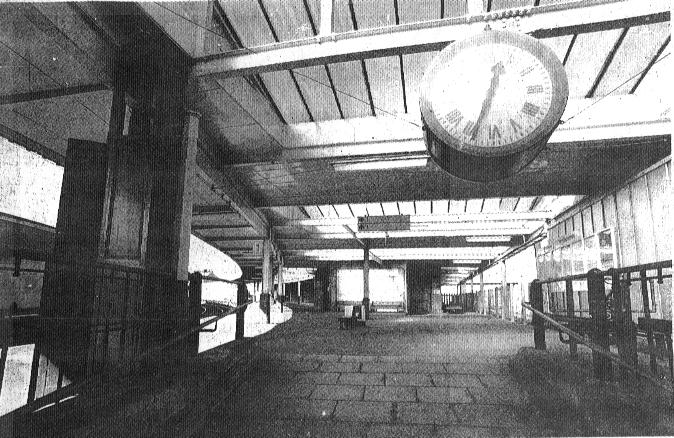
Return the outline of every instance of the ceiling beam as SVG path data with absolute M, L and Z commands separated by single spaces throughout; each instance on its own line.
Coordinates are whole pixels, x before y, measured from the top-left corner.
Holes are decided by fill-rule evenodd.
M 467 242 L 464 236 L 430 237 L 417 237 L 395 238 L 383 239 L 385 238 L 368 239 L 369 244 L 369 248 L 374 250 L 384 248 L 397 248 L 401 249 L 408 248 L 412 249 L 417 248 L 447 248 L 460 247 L 491 248 L 497 246 L 501 247 L 506 246 L 510 247 L 523 243 L 523 239 L 521 235 L 519 236 L 510 236 L 509 240 L 501 242 Z M 281 251 L 304 250 L 331 249 L 359 249 L 363 247 L 352 239 L 322 239 L 318 238 L 308 239 L 294 239 L 278 238 L 277 242 Z
M 478 222 L 485 226 L 492 222 L 499 223 L 506 221 L 542 221 L 554 218 L 554 212 L 549 211 L 523 212 L 483 213 L 461 213 L 437 215 L 416 215 L 410 216 L 410 227 L 413 224 L 440 224 Z M 357 226 L 358 222 L 357 216 L 350 218 L 329 218 L 289 220 L 276 226 L 291 227 L 320 226 Z
M 91 84 L 57 88 L 18 93 L 0 96 L 0 105 L 5 105 L 21 103 L 53 98 L 73 95 L 77 94 L 95 92 L 109 89 L 110 85 L 106 83 L 98 83 L 96 84 Z
M 250 225 L 261 237 L 268 237 L 270 234 L 270 228 L 267 219 L 253 207 L 252 202 L 224 176 L 224 172 L 212 165 L 209 159 L 204 152 L 200 149 L 197 154 L 198 173 L 200 177 L 212 187 L 219 190 L 231 201 L 231 205 Z
M 420 115 L 406 114 L 399 117 L 366 117 L 269 127 L 270 131 L 283 147 L 279 155 L 269 157 L 271 162 L 287 162 L 372 156 L 401 156 L 427 153 L 423 137 Z M 671 133 L 670 119 L 665 114 L 669 104 L 667 100 L 657 96 L 618 95 L 593 98 L 570 98 L 562 118 L 564 122 L 554 131 L 548 143 L 548 148 L 581 147 L 593 141 L 664 135 Z M 262 164 L 243 161 L 228 164 L 237 165 Z
M 484 27 L 488 23 L 497 24 L 506 17 L 507 11 L 489 13 L 483 13 L 411 24 L 318 36 L 306 39 L 222 53 L 196 59 L 191 76 L 216 75 L 220 77 L 242 76 L 266 72 L 300 68 L 331 63 L 436 50 L 441 50 L 449 43 Z M 654 0 L 646 2 L 642 0 L 604 0 L 594 2 L 578 1 L 554 4 L 519 10 L 525 12 L 518 24 L 519 31 L 541 38 L 575 34 L 669 21 L 671 4 L 668 0 Z

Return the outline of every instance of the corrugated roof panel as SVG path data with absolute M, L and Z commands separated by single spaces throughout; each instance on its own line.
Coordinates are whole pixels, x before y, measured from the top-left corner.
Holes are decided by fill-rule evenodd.
M 268 90 L 285 119 L 289 123 L 299 123 L 309 121 L 309 116 L 306 111 L 300 97 L 288 71 L 275 71 L 277 72 L 263 73 L 261 76 Z
M 240 113 L 236 116 L 243 120 L 247 119 L 252 120 L 264 125 L 278 125 L 280 120 L 265 97 L 255 89 L 242 77 L 235 77 L 233 78 L 224 78 L 216 80 L 218 85 L 223 88 L 228 98 L 235 100 L 232 104 L 225 106 L 218 106 L 219 113 Z
M 516 212 L 523 212 L 530 211 L 531 207 L 532 204 L 535 199 L 535 197 L 521 197 L 519 200 L 515 209 Z
M 226 90 L 216 89 L 208 90 L 207 100 L 211 107 L 217 111 L 216 115 L 217 115 L 218 124 L 225 127 L 232 126 L 236 126 L 253 125 L 255 122 L 248 114 L 243 111 L 232 97 Z
M 585 97 L 590 90 L 601 68 L 619 36 L 622 29 L 615 29 L 606 31 L 579 34 L 567 62 L 566 69 L 569 85 L 569 97 Z
M 349 204 L 353 213 L 356 217 L 361 217 L 366 216 L 368 215 L 367 210 L 365 204 Z
M 319 219 L 323 217 L 323 215 L 317 206 L 311 205 L 309 205 L 304 207 L 305 210 L 311 219 Z
M 416 214 L 419 215 L 430 215 L 431 213 L 431 201 L 415 201 L 416 209 Z
M 353 26 L 348 5 L 348 0 L 333 0 L 333 31 L 337 33 L 347 32 L 353 30 Z
M 308 16 L 303 4 L 302 0 L 263 0 L 262 2 L 280 41 L 285 41 L 306 38 L 314 36 Z M 254 3 L 250 0 L 249 3 Z
M 294 70 L 298 83 L 312 115 L 316 121 L 340 119 L 339 111 L 324 66 L 315 66 L 311 67 Z
M 533 6 L 533 0 L 493 0 L 491 10 L 493 11 L 506 9 L 515 8 L 526 6 Z
M 395 14 L 393 0 L 361 0 L 353 2 L 354 9 L 356 17 L 358 29 L 360 30 L 372 28 L 391 26 L 395 26 Z
M 338 217 L 338 215 L 332 205 L 319 205 L 317 206 L 325 218 L 326 217 L 334 218 Z
M 405 76 L 407 103 L 407 109 L 409 114 L 420 114 L 419 103 L 419 87 L 423 78 L 424 73 L 438 52 L 427 52 L 402 56 Z
M 399 61 L 399 57 L 385 57 L 379 58 L 369 59 L 365 61 L 369 80 L 370 88 L 375 109 L 376 115 L 389 115 L 393 114 L 404 113 L 404 109 Z
M 514 197 L 510 197 L 508 198 L 502 198 L 500 201 L 499 209 L 503 212 L 510 212 L 514 211 L 515 208 L 518 203 L 519 198 Z
M 451 213 L 461 213 L 465 211 L 467 202 L 466 200 L 450 200 L 449 211 Z
M 245 48 L 268 44 L 275 42 L 273 36 L 259 7 L 256 1 L 222 0 L 218 0 L 222 8 Z
M 564 36 L 549 38 L 541 39 L 540 41 L 551 49 L 562 63 L 563 61 L 573 37 L 572 35 L 566 35 Z
M 383 209 L 384 215 L 398 215 L 399 213 L 398 207 L 396 202 L 382 202 L 381 205 Z
M 486 198 L 484 201 L 483 206 L 481 211 L 485 213 L 489 213 L 498 212 L 500 209 L 500 198 Z
M 383 216 L 384 214 L 381 206 L 380 203 L 367 203 L 366 206 L 367 211 L 369 216 Z
M 481 212 L 484 199 L 480 198 L 476 199 L 471 199 L 467 200 L 466 210 L 464 210 L 468 213 L 477 213 Z
M 406 215 L 414 215 L 415 213 L 415 207 L 413 203 L 414 202 L 398 202 L 399 209 L 401 214 Z
M 348 204 L 335 204 L 334 207 L 339 217 L 344 217 L 348 218 L 353 217 L 353 215 L 350 208 Z
M 345 118 L 363 117 L 371 115 L 370 107 L 366 88 L 363 76 L 360 62 L 356 61 L 351 61 L 342 63 L 330 64 L 329 67 L 340 104 L 342 108 Z
M 437 214 L 447 214 L 449 209 L 449 200 L 434 200 L 436 201 L 432 201 L 432 212 L 434 215 Z
M 441 2 L 437 0 L 399 0 L 398 4 L 400 23 L 408 23 L 428 21 L 431 20 L 440 19 L 441 6 Z
M 638 87 L 635 91 L 635 94 L 643 94 L 662 95 L 664 90 L 669 90 L 672 72 L 671 63 L 671 43 L 669 43 L 660 56 L 657 61 L 646 75 Z
M 650 25 L 638 26 L 630 28 L 607 71 L 603 79 L 600 83 L 595 93 L 596 96 L 602 96 L 607 94 L 631 77 L 636 76 L 613 92 L 617 94 L 627 94 L 638 79 L 640 71 L 644 69 L 655 55 L 670 32 L 668 21 Z
M 466 1 L 448 0 L 444 0 L 444 16 L 440 18 L 449 18 L 454 17 L 463 16 L 468 14 L 467 3 Z

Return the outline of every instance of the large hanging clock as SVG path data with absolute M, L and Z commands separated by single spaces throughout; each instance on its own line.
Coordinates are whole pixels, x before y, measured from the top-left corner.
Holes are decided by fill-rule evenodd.
M 426 144 L 431 156 L 438 165 L 453 175 L 470 181 L 490 181 L 505 178 L 519 171 L 532 161 L 544 146 L 561 119 L 568 97 L 568 83 L 562 64 L 552 51 L 536 39 L 523 34 L 506 31 L 489 30 L 468 39 L 451 44 L 438 55 L 424 76 L 420 91 L 420 104 Z

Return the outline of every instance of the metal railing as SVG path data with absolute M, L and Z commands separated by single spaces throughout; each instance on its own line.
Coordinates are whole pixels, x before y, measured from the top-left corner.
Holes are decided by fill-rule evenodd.
M 651 373 L 656 375 L 658 371 L 657 360 L 656 337 L 664 340 L 669 367 L 669 372 L 674 381 L 674 361 L 672 349 L 672 329 L 671 320 L 652 318 L 653 281 L 663 284 L 666 279 L 671 279 L 672 261 L 659 262 L 606 270 L 594 269 L 584 274 L 578 274 L 540 281 L 535 279 L 530 285 L 530 303 L 522 306 L 533 312 L 534 342 L 537 349 L 546 349 L 545 334 L 546 323 L 558 330 L 561 341 L 569 345 L 571 357 L 577 356 L 577 343 L 591 344 L 595 377 L 611 380 L 613 373 L 611 362 L 618 357 L 621 367 L 621 377 L 626 380 L 630 372 L 635 372 L 638 362 L 637 336 L 645 337 L 648 343 L 647 351 Z M 587 294 L 587 317 L 577 310 L 573 288 L 580 282 Z M 632 282 L 638 282 L 642 308 L 635 313 L 632 308 Z M 545 286 L 560 283 L 564 284 L 563 299 L 550 300 L 551 293 L 559 295 L 559 291 Z M 609 356 L 603 353 L 610 352 L 611 342 L 618 346 L 618 356 Z M 634 313 L 644 316 L 634 321 Z M 580 341 L 589 335 L 591 341 Z M 562 333 L 569 335 L 568 339 L 563 338 Z
M 59 316 L 58 311 L 62 309 L 47 300 L 47 305 L 52 304 L 51 310 L 54 314 L 43 312 L 36 318 L 40 331 L 39 339 L 35 339 L 37 353 L 51 338 L 45 333 L 60 324 L 57 334 L 62 333 L 74 324 L 85 323 L 88 342 L 88 350 L 85 357 L 78 359 L 86 361 L 86 376 L 66 386 L 60 386 L 52 392 L 35 399 L 29 395 L 28 403 L 8 414 L 21 417 L 73 398 L 86 387 L 104 379 L 106 383 L 133 374 L 137 367 L 153 356 L 162 357 L 172 347 L 180 346 L 181 350 L 172 352 L 176 358 L 196 355 L 198 351 L 198 334 L 208 327 L 233 314 L 237 315 L 235 340 L 243 339 L 244 311 L 251 302 L 241 280 L 226 280 L 213 277 L 206 277 L 208 281 L 220 281 L 239 285 L 237 296 L 237 305 L 220 314 L 201 322 L 201 290 L 204 277 L 200 273 L 190 274 L 188 282 L 180 282 L 165 274 L 114 265 L 99 264 L 78 274 L 89 273 L 91 277 L 84 279 L 84 283 L 92 288 L 94 297 L 85 307 L 87 316 Z M 125 335 L 131 335 L 133 348 L 127 350 L 128 360 L 124 362 L 120 360 L 101 361 L 101 359 L 116 359 L 104 354 L 97 354 L 97 349 L 106 348 L 114 332 L 114 338 L 119 341 L 118 358 L 127 357 L 123 353 Z M 177 287 L 178 301 L 163 300 L 170 292 L 157 289 L 162 286 Z M 115 303 L 119 308 L 111 312 L 105 302 L 114 297 L 118 298 Z M 9 316 L 0 319 L 0 324 L 11 327 L 15 320 Z M 147 302 L 148 293 L 158 295 L 153 301 Z M 37 373 L 37 367 L 31 370 L 31 383 Z M 164 279 L 153 285 L 149 282 L 159 277 Z M 62 267 L 57 275 L 70 273 Z M 71 278 L 67 275 L 60 280 L 66 281 Z M 154 317 L 150 317 L 153 311 L 159 313 Z M 133 334 L 135 329 L 143 333 Z M 171 309 L 176 313 L 168 314 Z M 166 331 L 168 325 L 170 332 Z

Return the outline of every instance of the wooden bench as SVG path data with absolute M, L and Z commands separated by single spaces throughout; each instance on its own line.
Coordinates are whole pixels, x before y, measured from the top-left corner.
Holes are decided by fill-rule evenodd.
M 343 317 L 338 317 L 339 327 L 341 329 L 349 329 L 357 327 L 361 327 L 365 326 L 365 320 L 361 320 L 362 312 L 360 306 L 355 306 L 347 305 L 344 309 L 345 313 Z
M 405 311 L 404 304 L 400 302 L 394 301 L 392 302 L 373 302 L 371 305 L 371 312 L 381 312 L 404 313 Z

